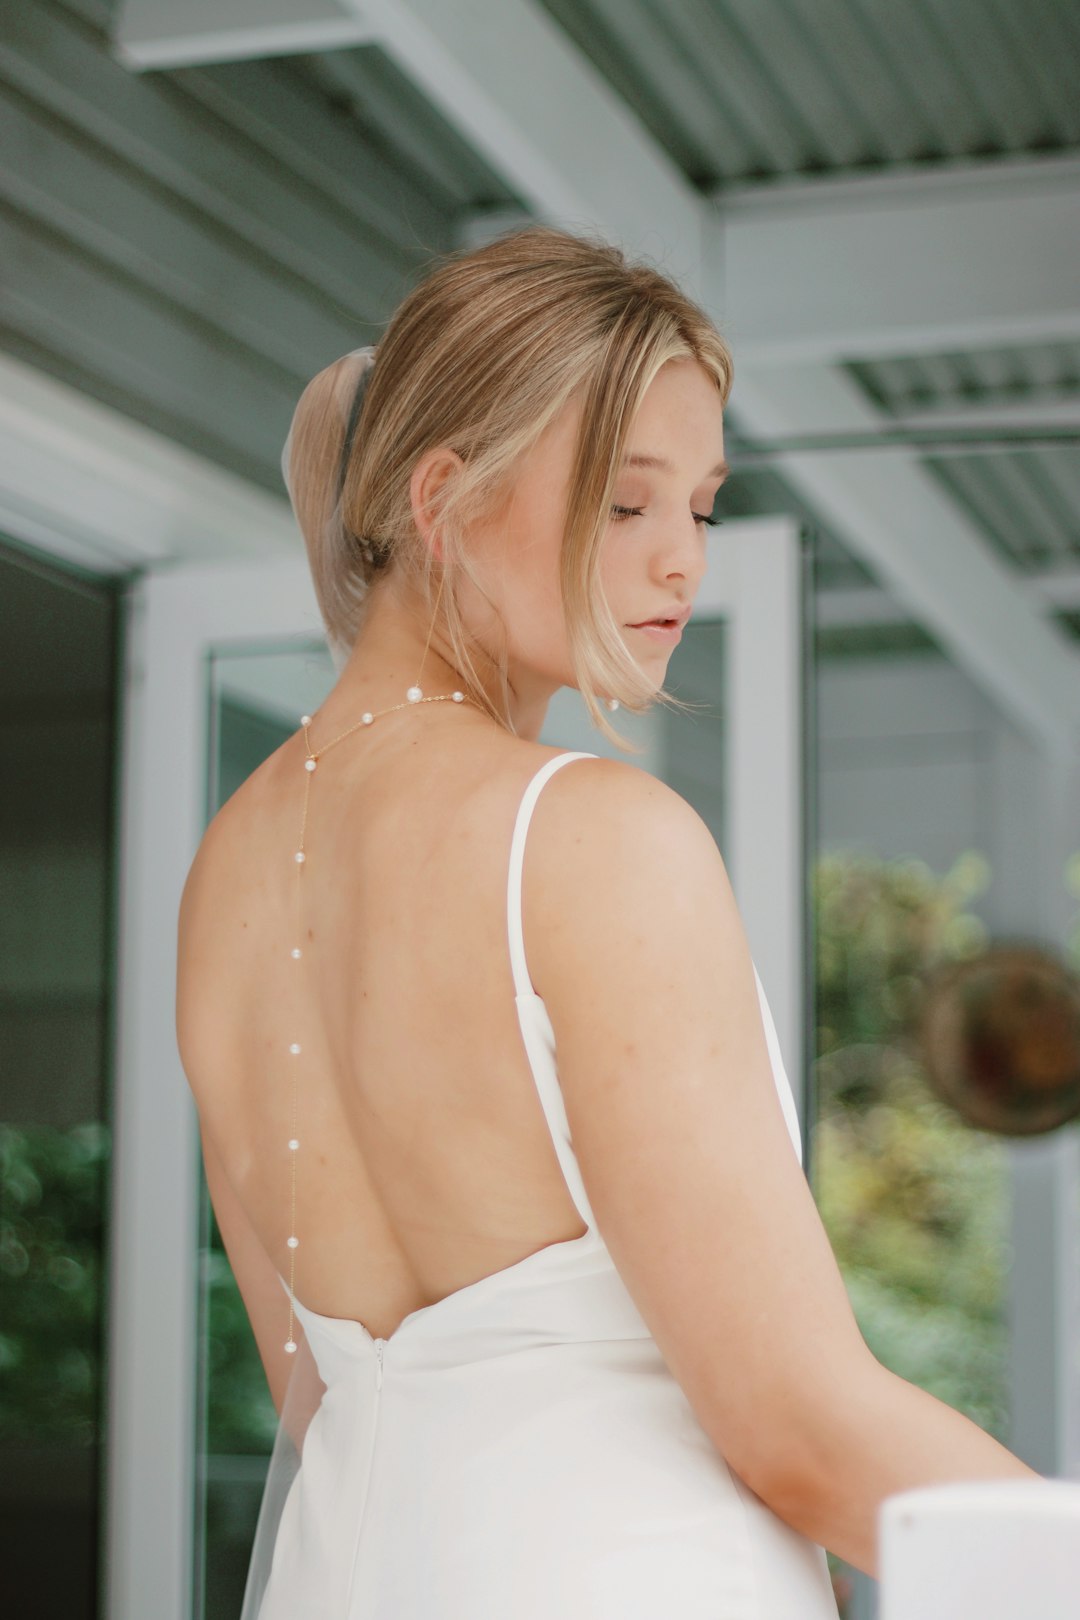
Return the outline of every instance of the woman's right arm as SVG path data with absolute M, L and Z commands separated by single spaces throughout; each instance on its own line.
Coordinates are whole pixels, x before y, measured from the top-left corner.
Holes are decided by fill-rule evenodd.
M 884 1497 L 920 1484 L 990 1477 L 1040 1477 L 968 1419 L 888 1370 L 868 1351 L 785 1120 L 773 1077 L 748 943 L 722 858 L 707 825 L 677 793 L 629 762 L 577 760 L 538 799 L 525 856 L 523 910 L 527 954 L 534 983 L 553 1021 L 560 1081 L 577 1158 L 598 1225 L 626 1287 L 704 1428 L 733 1470 L 785 1521 L 871 1575 L 877 1573 L 876 1516 Z
M 867 1350 L 863 1365 L 852 1368 L 819 1417 L 814 1467 L 799 1478 L 777 1483 L 768 1505 L 799 1531 L 833 1550 L 851 1565 L 877 1577 L 876 1513 L 884 1497 L 918 1486 L 962 1480 L 1042 1477 L 964 1415 L 881 1365 Z

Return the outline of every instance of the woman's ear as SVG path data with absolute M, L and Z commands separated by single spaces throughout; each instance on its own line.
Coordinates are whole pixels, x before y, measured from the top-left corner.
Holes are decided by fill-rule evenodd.
M 441 560 L 441 545 L 437 531 L 437 513 L 439 509 L 439 498 L 443 489 L 464 465 L 459 455 L 448 446 L 439 446 L 424 453 L 414 467 L 410 481 L 410 499 L 413 518 L 421 537 L 432 550 L 435 557 Z

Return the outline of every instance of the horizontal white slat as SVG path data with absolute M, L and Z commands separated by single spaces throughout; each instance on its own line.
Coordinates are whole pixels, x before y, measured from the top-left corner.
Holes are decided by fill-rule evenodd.
M 0 354 L 0 525 L 17 538 L 100 573 L 113 574 L 182 560 L 265 559 L 267 567 L 275 555 L 302 557 L 302 543 L 284 492 L 278 499 L 208 460 L 11 357 Z
M 1071 161 L 1024 165 L 959 169 L 935 181 L 821 182 L 800 187 L 764 188 L 723 196 L 723 297 L 731 336 L 744 360 L 832 361 L 1080 337 L 1080 165 Z
M 134 68 L 164 68 L 190 63 L 331 49 L 360 43 L 370 35 L 370 27 L 354 9 L 336 0 L 304 0 L 301 17 L 293 0 L 189 0 L 181 5 L 169 0 L 122 0 L 116 23 L 116 43 L 123 60 Z
M 191 73 L 181 94 L 174 77 L 130 72 L 104 48 L 99 37 L 52 0 L 8 9 L 0 39 L 0 82 L 71 126 L 84 139 L 158 182 L 161 186 L 332 295 L 349 302 L 345 290 L 402 271 L 415 260 L 417 240 L 436 243 L 447 233 L 445 215 L 418 184 L 315 95 L 304 95 L 295 77 L 278 63 L 246 63 L 227 74 Z M 273 164 L 257 142 L 235 139 L 240 129 L 253 122 L 272 136 Z M 217 92 L 211 107 L 202 86 L 211 76 Z

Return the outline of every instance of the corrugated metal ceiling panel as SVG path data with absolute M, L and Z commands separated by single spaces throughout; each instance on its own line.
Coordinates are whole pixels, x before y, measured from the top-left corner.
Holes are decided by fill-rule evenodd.
M 695 184 L 706 187 L 800 175 L 873 171 L 914 163 L 1062 151 L 1080 144 L 1080 100 L 1074 91 L 1080 48 L 1080 14 L 1066 0 L 810 0 L 544 0 L 544 6 L 637 113 L 651 133 Z
M 456 245 L 459 214 L 514 201 L 508 189 L 374 47 L 340 53 L 334 89 L 323 58 L 232 62 L 171 72 L 132 73 L 113 57 L 107 30 L 110 9 L 96 0 L 37 0 L 7 12 L 0 44 L 0 246 L 5 268 L 0 294 L 0 346 L 280 495 L 279 453 L 296 399 L 313 372 L 347 349 L 373 339 L 399 299 L 433 256 Z
M 1080 343 L 1059 342 L 980 351 L 907 356 L 851 366 L 852 374 L 889 419 L 947 432 L 950 423 L 963 423 L 965 434 L 985 435 L 980 454 L 964 455 L 960 438 L 947 457 L 929 454 L 927 465 L 1012 565 L 1029 569 L 1070 560 L 1080 563 L 1080 446 L 1075 442 L 1080 426 Z
M 1071 448 L 969 457 L 927 458 L 927 464 L 960 505 L 966 509 L 999 552 L 1016 566 L 1030 569 L 1073 560 L 1080 567 L 1080 449 Z
M 957 410 L 975 403 L 982 405 L 1008 405 L 1023 401 L 1051 402 L 1057 397 L 1080 397 L 1080 343 L 1063 341 L 1003 348 L 909 356 L 853 364 L 851 370 L 861 385 L 881 407 L 896 416 L 930 407 L 944 411 Z

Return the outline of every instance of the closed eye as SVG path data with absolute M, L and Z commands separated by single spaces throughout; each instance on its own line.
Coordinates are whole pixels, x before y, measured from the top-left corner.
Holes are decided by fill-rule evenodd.
M 611 508 L 612 513 L 616 515 L 615 521 L 622 521 L 629 516 L 638 515 L 643 515 L 644 509 L 638 508 L 630 508 L 616 505 Z M 713 526 L 721 526 L 723 521 L 711 515 L 693 513 L 695 522 L 701 522 Z

